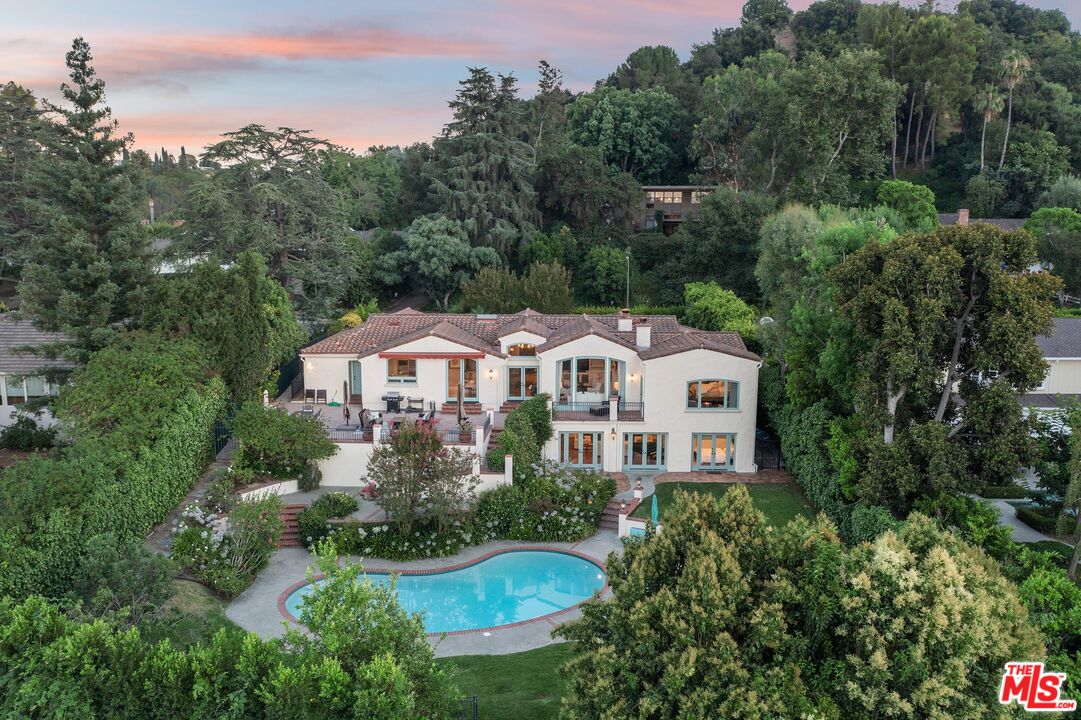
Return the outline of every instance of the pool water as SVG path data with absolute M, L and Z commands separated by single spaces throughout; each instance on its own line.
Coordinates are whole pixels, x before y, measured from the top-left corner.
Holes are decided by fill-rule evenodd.
M 469 566 L 445 572 L 421 575 L 399 575 L 397 585 L 398 602 L 409 613 L 422 612 L 426 631 L 436 633 L 495 627 L 532 619 L 572 607 L 588 599 L 606 584 L 605 574 L 599 566 L 583 558 L 559 552 L 530 550 L 501 553 Z M 302 601 L 321 580 L 300 587 L 288 596 L 285 603 L 286 609 L 293 617 L 299 617 Z M 388 585 L 390 576 L 382 573 L 366 573 L 373 584 Z

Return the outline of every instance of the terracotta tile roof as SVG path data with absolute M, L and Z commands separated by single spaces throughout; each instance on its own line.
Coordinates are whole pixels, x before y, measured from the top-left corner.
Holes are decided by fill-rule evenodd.
M 1054 318 L 1052 333 L 1047 336 L 1037 336 L 1037 343 L 1045 358 L 1081 358 L 1081 318 Z
M 1025 223 L 1025 219 L 1007 218 L 971 218 L 968 224 L 985 223 L 997 227 L 1003 230 L 1010 231 L 1022 229 Z M 952 225 L 957 224 L 958 217 L 958 213 L 940 213 L 938 216 L 939 224 L 944 225 Z
M 1051 409 L 1068 408 L 1075 404 L 1081 399 L 1081 395 L 1077 394 L 1045 394 L 1033 393 L 1019 396 L 1019 404 L 1023 407 L 1033 407 L 1039 409 Z
M 406 309 L 395 313 L 371 315 L 365 323 L 316 342 L 301 351 L 303 355 L 337 354 L 364 357 L 425 337 L 434 336 L 496 356 L 502 356 L 499 338 L 523 330 L 545 337 L 546 341 L 538 345 L 537 352 L 544 352 L 582 337 L 594 335 L 631 349 L 635 348 L 635 331 L 620 331 L 617 326 L 621 315 L 545 315 L 528 310 L 512 315 L 432 314 Z M 674 315 L 635 317 L 636 322 L 648 322 L 651 328 L 651 347 L 638 352 L 643 360 L 698 349 L 707 349 L 757 361 L 759 357 L 748 350 L 737 332 L 709 332 L 681 326 Z

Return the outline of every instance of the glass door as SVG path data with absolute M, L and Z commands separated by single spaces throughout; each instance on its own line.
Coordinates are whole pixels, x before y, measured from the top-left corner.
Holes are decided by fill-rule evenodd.
M 508 385 L 507 396 L 508 400 L 523 400 L 536 395 L 537 385 L 537 367 L 508 367 Z
M 730 434 L 693 434 L 692 439 L 692 468 L 706 470 L 733 470 L 735 465 L 735 436 Z
M 469 402 L 477 400 L 477 361 L 473 359 L 452 358 L 447 362 L 447 395 L 448 401 L 457 401 L 459 388 L 461 388 L 463 401 Z
M 359 361 L 349 361 L 349 384 L 350 400 L 356 403 L 362 394 L 361 375 L 361 365 Z

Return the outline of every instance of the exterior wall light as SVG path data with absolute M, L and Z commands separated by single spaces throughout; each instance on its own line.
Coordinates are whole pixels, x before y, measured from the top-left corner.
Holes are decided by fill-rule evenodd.
M 496 376 L 496 372 L 494 368 L 489 368 L 487 372 L 488 378 L 489 380 L 493 380 Z
M 611 438 L 612 440 L 616 440 L 617 436 L 616 428 L 612 427 L 611 432 Z
M 635 383 L 637 380 L 637 375 L 633 373 L 632 373 L 628 375 L 628 379 L 629 383 Z

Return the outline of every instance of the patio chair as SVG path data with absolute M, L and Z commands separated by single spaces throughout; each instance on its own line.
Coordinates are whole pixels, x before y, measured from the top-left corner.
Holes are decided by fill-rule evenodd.
M 304 395 L 304 402 L 310 404 L 314 404 L 316 401 L 316 391 L 313 389 L 305 388 Z
M 318 404 L 327 404 L 327 389 L 317 389 L 315 402 Z
M 302 405 L 301 413 L 307 415 L 314 415 L 315 411 L 314 406 L 309 404 Z

